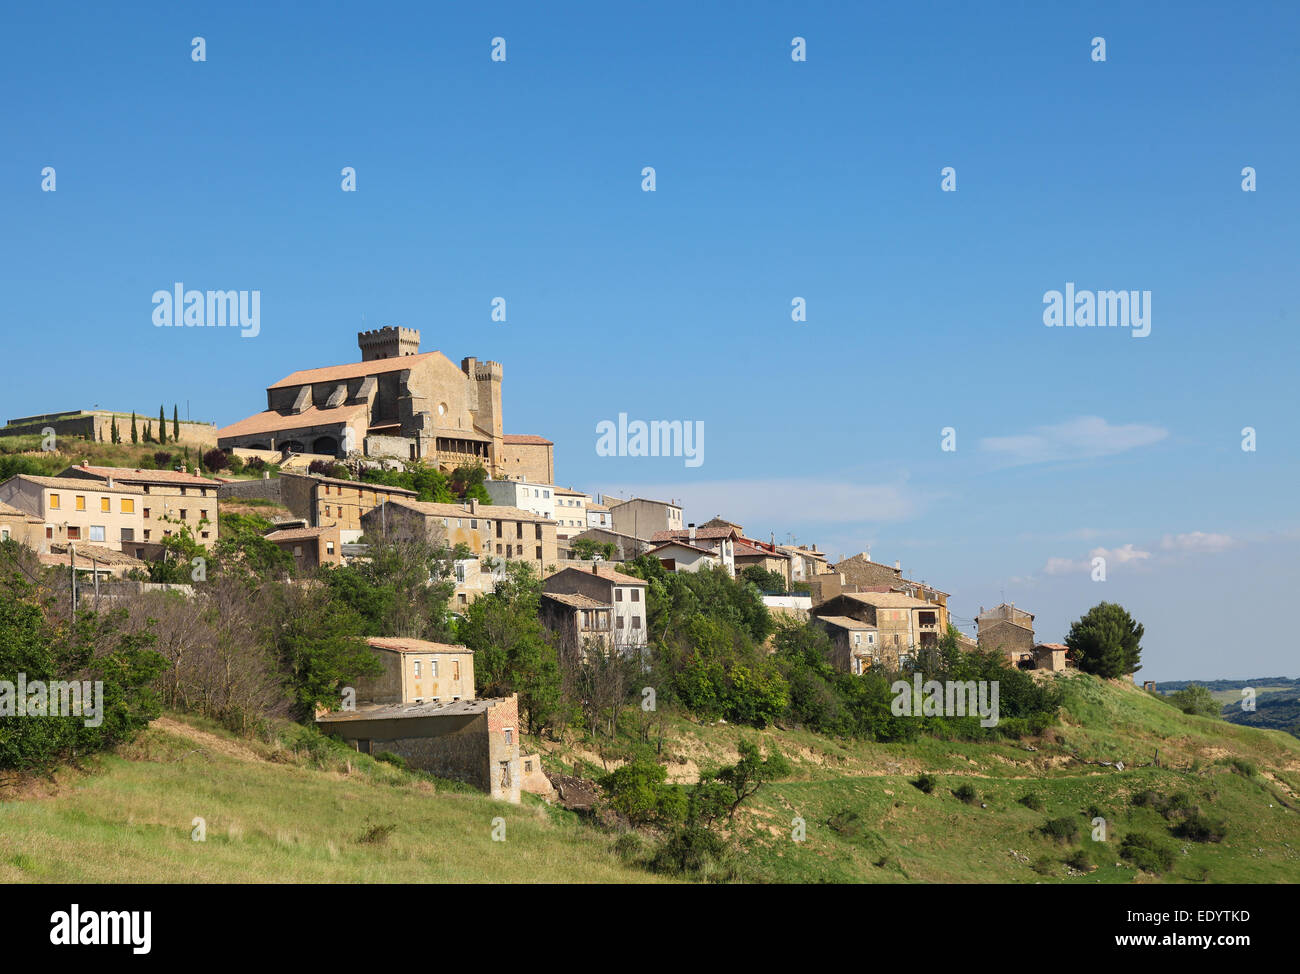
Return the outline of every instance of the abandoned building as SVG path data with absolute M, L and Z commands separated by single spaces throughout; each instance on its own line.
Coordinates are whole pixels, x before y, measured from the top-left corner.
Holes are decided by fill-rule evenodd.
M 1006 655 L 1010 664 L 1018 666 L 1027 661 L 1032 666 L 1035 643 L 1033 625 L 1034 615 L 1015 607 L 1014 603 L 1003 603 L 987 611 L 982 607 L 976 619 L 978 643 L 981 649 L 998 651 Z
M 409 767 L 476 786 L 498 799 L 519 803 L 522 780 L 517 696 L 476 700 L 472 651 L 464 646 L 436 643 L 418 639 L 373 637 L 366 640 L 384 667 L 379 676 L 357 679 L 355 708 L 317 714 L 317 723 L 323 733 L 341 738 L 360 752 L 373 755 L 389 752 L 403 758 Z

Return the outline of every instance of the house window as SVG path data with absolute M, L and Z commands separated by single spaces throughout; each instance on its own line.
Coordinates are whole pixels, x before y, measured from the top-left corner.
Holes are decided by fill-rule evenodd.
M 438 661 L 435 659 L 430 659 L 430 676 L 433 680 L 438 678 Z
M 85 495 L 75 495 L 75 509 L 79 511 L 85 511 Z
M 452 678 L 455 681 L 459 681 L 461 677 L 460 670 L 460 664 L 459 660 L 453 660 L 452 665 L 453 665 Z
M 134 498 L 123 498 L 121 501 L 121 513 L 134 513 L 135 510 L 134 505 Z
M 632 616 L 632 624 L 631 628 L 636 629 L 641 629 L 642 620 L 640 616 Z
M 77 526 L 69 525 L 67 531 L 67 536 L 69 540 L 80 540 L 80 528 Z
M 105 539 L 105 527 L 93 525 L 89 529 L 89 540 L 93 542 L 103 542 Z
M 615 602 L 623 601 L 623 589 L 619 588 L 615 588 Z
M 539 540 L 539 541 L 543 539 L 542 526 L 540 523 L 535 525 L 535 540 Z
M 326 541 L 326 553 L 329 555 L 333 555 L 335 552 L 335 547 L 333 541 Z
M 46 538 L 48 539 L 53 538 L 53 527 L 48 525 L 46 527 Z
M 501 787 L 504 788 L 509 789 L 511 786 L 510 774 L 508 761 L 500 762 L 501 774 Z
M 414 675 L 418 680 L 421 676 L 421 661 L 418 659 L 414 659 Z
M 101 512 L 111 512 L 111 499 L 107 497 L 101 497 Z
M 540 545 L 536 547 L 536 552 L 535 556 L 538 561 L 541 561 L 543 558 L 543 549 Z
M 623 629 L 625 621 L 623 616 L 619 615 L 616 618 L 616 628 Z
M 640 602 L 639 593 L 639 589 L 633 588 L 631 591 L 631 602 Z
M 478 530 L 478 519 L 471 519 L 471 525 L 470 523 L 471 530 Z
M 50 509 L 60 509 L 60 494 L 50 494 Z
M 516 530 L 516 538 L 522 539 L 524 535 L 523 530 L 523 522 L 515 522 Z
M 505 728 L 503 731 L 504 735 L 505 743 L 509 744 L 513 743 L 513 728 Z
M 200 519 L 204 520 L 208 520 L 208 514 L 207 510 L 203 509 L 204 510 L 200 510 Z
M 180 517 L 182 520 L 187 519 L 187 509 L 180 509 Z
M 498 543 L 496 546 L 496 553 L 499 555 L 503 554 L 502 553 L 502 545 Z
M 148 529 L 143 530 L 143 540 L 148 541 L 150 538 L 151 531 Z
M 144 508 L 142 512 L 142 518 L 149 519 L 151 515 L 149 508 Z
M 4 540 L 6 541 L 10 539 L 10 530 L 7 528 L 0 528 L 0 540 Z

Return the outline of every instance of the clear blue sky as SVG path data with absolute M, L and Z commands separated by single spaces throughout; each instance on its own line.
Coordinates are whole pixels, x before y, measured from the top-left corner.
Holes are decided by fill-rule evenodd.
M 93 405 L 150 411 L 162 402 L 224 425 L 264 407 L 264 386 L 298 368 L 352 361 L 361 322 L 420 328 L 424 348 L 504 362 L 506 430 L 554 439 L 559 481 L 586 489 L 683 498 L 690 521 L 729 515 L 754 535 L 815 541 L 835 555 L 864 550 L 950 592 L 962 619 L 1004 597 L 1038 614 L 1039 636 L 1059 640 L 1072 620 L 1101 598 L 1121 601 L 1147 624 L 1146 676 L 1169 679 L 1298 674 L 1289 609 L 1300 579 L 1296 428 L 1300 4 L 780 4 L 699 4 L 283 5 L 249 4 L 11 5 L 1 34 L 0 279 L 6 299 L 2 417 Z M 151 294 L 179 280 L 188 287 L 261 290 L 261 334 L 153 328 Z M 1070 281 L 1082 288 L 1151 290 L 1152 331 L 1044 328 L 1042 295 Z M 618 416 L 704 422 L 706 462 L 596 456 L 595 424 Z M 1080 567 L 1101 547 L 1110 561 L 1104 584 Z M 1258 452 L 1240 450 L 1242 426 L 1258 428 Z M 941 167 L 957 169 L 957 193 L 940 192 Z M 341 167 L 356 167 L 358 192 L 340 191 Z M 641 167 L 657 168 L 657 192 L 641 192 Z M 493 297 L 507 298 L 507 323 L 489 320 Z M 40 192 L 42 167 L 56 167 L 57 192 Z M 790 321 L 792 297 L 807 299 L 807 323 Z M 1257 169 L 1258 192 L 1241 192 L 1242 167 Z M 807 38 L 807 62 L 790 61 L 793 36 Z M 957 452 L 939 450 L 944 426 L 957 428 Z M 1090 39 L 1106 38 L 1106 63 L 1091 61 Z M 206 38 L 207 62 L 190 60 L 193 36 Z M 506 62 L 489 59 L 492 37 L 506 38 Z

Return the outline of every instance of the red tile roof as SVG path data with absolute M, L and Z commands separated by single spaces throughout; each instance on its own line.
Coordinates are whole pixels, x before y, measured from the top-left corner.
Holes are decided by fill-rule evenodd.
M 442 356 L 438 350 L 413 355 L 304 370 L 294 372 L 267 388 L 272 389 L 337 381 L 409 369 L 414 365 L 435 356 Z
M 217 430 L 218 439 L 239 436 L 254 435 L 271 432 L 281 432 L 350 422 L 358 413 L 369 409 L 364 403 L 330 408 L 309 407 L 301 413 L 285 415 L 273 410 L 267 410 Z
M 173 470 L 152 470 L 133 468 L 76 465 L 63 471 L 59 476 L 76 478 L 79 474 L 89 474 L 98 479 L 105 480 L 111 478 L 116 481 L 134 484 L 146 483 L 167 485 L 188 486 L 219 487 L 221 482 L 190 473 Z
M 553 446 L 554 442 L 540 436 L 528 434 L 503 434 L 503 443 L 511 445 L 544 445 Z

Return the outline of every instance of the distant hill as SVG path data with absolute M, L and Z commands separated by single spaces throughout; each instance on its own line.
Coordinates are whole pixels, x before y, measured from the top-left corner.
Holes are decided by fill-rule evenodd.
M 1263 677 L 1249 680 L 1169 681 L 1157 683 L 1158 692 L 1168 694 L 1183 689 L 1194 683 L 1207 687 L 1223 706 L 1222 717 L 1227 721 L 1244 726 L 1281 730 L 1300 737 L 1300 680 L 1284 677 Z M 1255 711 L 1241 710 L 1241 690 L 1248 687 L 1256 691 Z

